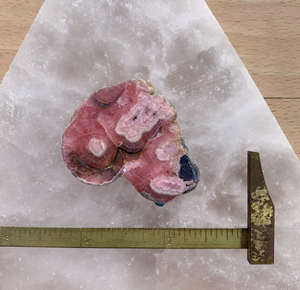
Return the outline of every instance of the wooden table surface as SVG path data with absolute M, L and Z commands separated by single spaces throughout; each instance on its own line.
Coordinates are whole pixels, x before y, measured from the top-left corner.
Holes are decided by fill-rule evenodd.
M 300 157 L 300 54 L 300 0 L 206 0 L 209 6 L 236 50 L 265 99 L 298 157 Z M 0 0 L 0 82 L 1 82 L 21 44 L 26 34 L 44 1 L 45 0 Z

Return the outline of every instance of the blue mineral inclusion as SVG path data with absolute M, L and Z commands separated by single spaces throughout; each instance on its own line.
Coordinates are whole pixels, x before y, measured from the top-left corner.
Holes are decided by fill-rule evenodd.
M 188 155 L 185 155 L 180 158 L 180 162 L 181 168 L 180 166 L 179 176 L 182 180 L 187 181 L 192 181 L 191 183 L 186 185 L 186 188 L 183 194 L 184 194 L 195 189 L 199 181 L 200 176 L 200 172 L 196 164 L 191 161 Z M 154 203 L 160 207 L 164 206 L 164 204 L 159 202 Z
M 196 177 L 193 169 L 191 166 L 190 160 L 188 156 L 186 155 L 184 155 L 180 160 L 181 168 L 179 174 L 180 178 L 181 178 L 185 181 L 193 180 L 195 182 Z
M 179 177 L 185 181 L 193 181 L 194 184 L 190 186 L 187 186 L 187 187 L 184 193 L 186 193 L 192 190 L 196 187 L 199 180 L 200 174 L 198 167 L 191 161 L 188 155 L 185 155 L 181 157 L 180 162 L 181 167 L 179 173 Z

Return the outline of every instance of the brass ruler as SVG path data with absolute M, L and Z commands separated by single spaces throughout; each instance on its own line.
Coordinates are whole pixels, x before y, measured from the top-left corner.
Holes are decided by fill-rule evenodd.
M 71 248 L 135 248 L 168 249 L 247 249 L 248 253 L 248 260 L 250 264 L 274 264 L 274 206 L 267 189 L 264 179 L 258 152 L 248 152 L 248 228 L 61 228 L 39 227 L 0 227 L 0 246 L 5 247 L 48 247 Z

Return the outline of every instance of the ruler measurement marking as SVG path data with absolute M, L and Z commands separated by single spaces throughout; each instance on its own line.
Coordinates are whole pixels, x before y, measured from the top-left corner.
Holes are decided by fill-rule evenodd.
M 80 247 L 82 247 L 82 241 L 83 239 L 82 234 L 82 230 L 79 231 L 80 235 Z

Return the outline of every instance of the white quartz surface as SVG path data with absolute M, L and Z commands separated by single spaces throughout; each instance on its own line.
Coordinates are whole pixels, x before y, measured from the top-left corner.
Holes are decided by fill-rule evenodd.
M 20 289 L 24 290 L 57 289 L 149 289 L 153 290 L 178 289 L 300 289 L 300 253 L 299 249 L 300 231 L 299 193 L 300 183 L 300 163 L 251 78 L 214 17 L 203 0 L 180 1 L 158 0 L 144 1 L 46 0 L 23 43 L 2 83 L 0 92 L 0 226 L 109 227 L 246 227 L 246 164 L 247 150 L 259 150 L 267 185 L 275 205 L 276 218 L 275 241 L 275 265 L 249 266 L 245 250 L 145 250 L 0 248 L 0 290 Z M 134 78 L 148 78 L 159 93 L 163 93 L 177 110 L 179 123 L 192 158 L 197 164 L 201 172 L 200 182 L 196 190 L 174 200 L 161 208 L 140 196 L 128 181 L 119 178 L 112 186 L 100 187 L 85 185 L 72 176 L 64 164 L 60 153 L 61 137 L 74 111 L 83 100 L 96 90 Z

